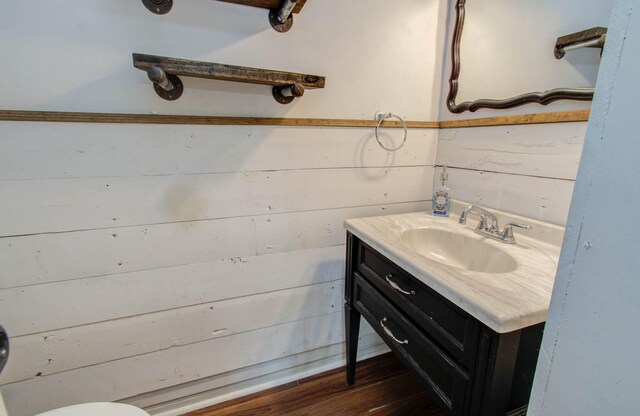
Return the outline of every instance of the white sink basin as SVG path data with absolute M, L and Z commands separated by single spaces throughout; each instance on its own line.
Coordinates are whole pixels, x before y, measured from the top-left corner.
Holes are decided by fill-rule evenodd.
M 517 261 L 510 255 L 495 245 L 487 243 L 486 239 L 481 236 L 471 236 L 448 230 L 433 228 L 417 228 L 404 231 L 401 236 L 401 243 L 407 248 L 431 260 L 453 267 L 466 270 L 488 273 L 507 273 L 515 270 L 518 266 Z

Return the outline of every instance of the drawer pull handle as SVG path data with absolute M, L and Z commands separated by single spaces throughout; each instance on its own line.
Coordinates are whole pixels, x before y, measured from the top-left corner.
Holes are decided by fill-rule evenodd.
M 386 334 L 396 342 L 400 344 L 407 344 L 409 343 L 407 339 L 403 340 L 398 339 L 392 332 L 385 324 L 387 323 L 387 319 L 385 316 L 380 322 L 381 327 L 382 327 Z
M 415 291 L 411 290 L 412 291 L 406 291 L 401 288 L 399 285 L 390 279 L 394 276 L 391 274 L 386 274 L 385 279 L 390 286 L 397 291 L 403 294 L 407 295 L 411 295 L 415 296 Z

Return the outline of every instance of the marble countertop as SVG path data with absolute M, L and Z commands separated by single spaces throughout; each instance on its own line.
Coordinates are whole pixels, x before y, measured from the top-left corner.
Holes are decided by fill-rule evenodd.
M 452 206 L 452 215 L 448 218 L 433 217 L 430 213 L 422 212 L 345 220 L 345 228 L 408 272 L 498 333 L 506 333 L 545 321 L 548 310 L 564 231 L 562 227 L 493 210 L 502 224 L 511 221 L 523 222 L 533 225 L 532 231 L 515 229 L 517 244 L 510 245 L 473 233 L 478 217 L 469 217 L 466 225 L 459 224 L 457 219 L 465 203 L 455 202 Z M 474 238 L 485 240 L 510 254 L 518 263 L 518 267 L 511 272 L 495 274 L 467 270 L 436 262 L 408 249 L 402 242 L 403 231 L 416 228 L 450 228 Z

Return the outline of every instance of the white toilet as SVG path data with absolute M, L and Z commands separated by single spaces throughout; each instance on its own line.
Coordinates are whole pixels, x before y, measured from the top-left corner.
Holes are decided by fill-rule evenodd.
M 124 404 L 112 403 L 86 403 L 57 409 L 41 413 L 35 416 L 118 416 L 149 416 L 148 413 L 136 407 Z
M 130 405 L 115 403 L 87 403 L 85 404 L 73 405 L 41 413 L 34 416 L 149 416 L 149 414 L 141 409 Z M 9 416 L 4 405 L 1 394 L 0 395 L 0 416 Z
M 85 403 L 61 408 L 41 413 L 34 416 L 150 416 L 149 414 L 141 409 L 130 405 L 115 403 Z M 1 392 L 0 393 L 0 416 L 9 416 L 6 409 Z

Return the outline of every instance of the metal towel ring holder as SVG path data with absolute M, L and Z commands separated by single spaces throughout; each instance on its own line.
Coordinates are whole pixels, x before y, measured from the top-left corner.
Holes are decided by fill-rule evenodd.
M 375 130 L 375 136 L 378 143 L 383 149 L 390 152 L 394 152 L 402 148 L 406 142 L 408 133 L 408 128 L 406 122 L 400 117 L 394 114 L 390 113 L 383 113 L 375 115 L 378 121 Z M 379 135 L 379 129 L 383 121 L 393 117 L 398 119 L 402 123 L 404 130 L 404 137 L 402 143 L 398 147 L 394 148 L 389 148 L 383 145 L 380 140 Z

